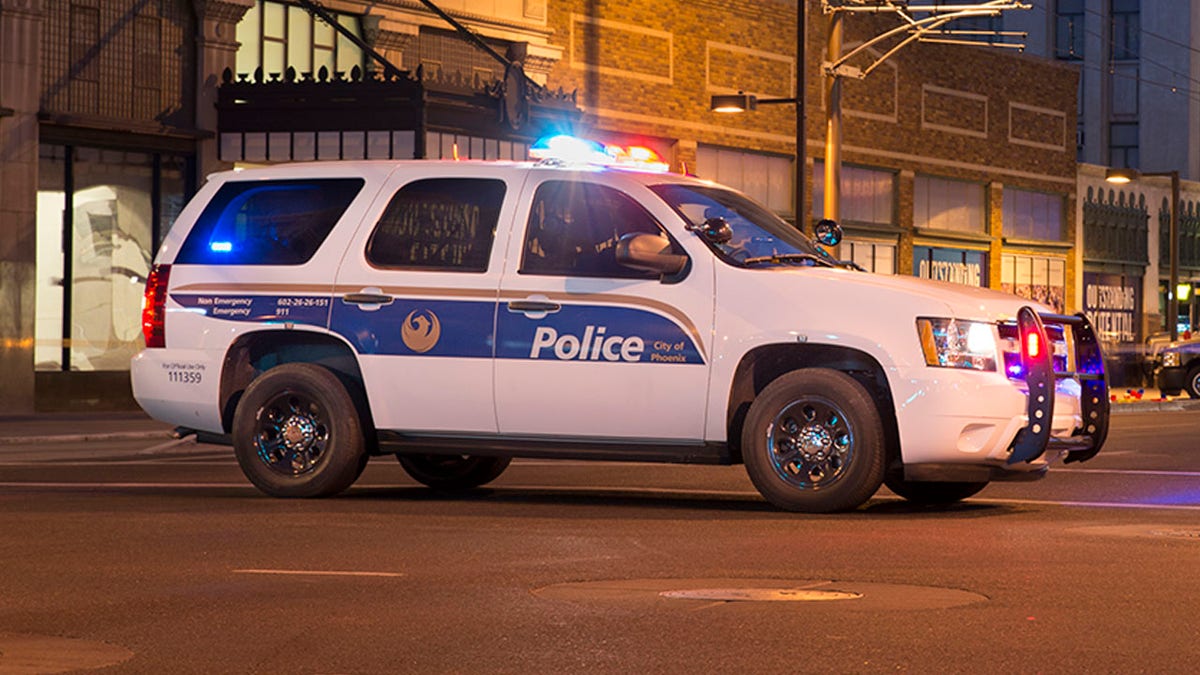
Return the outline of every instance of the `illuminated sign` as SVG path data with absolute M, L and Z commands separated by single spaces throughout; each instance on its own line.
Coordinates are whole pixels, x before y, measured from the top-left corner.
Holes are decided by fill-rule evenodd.
M 1140 341 L 1139 319 L 1141 312 L 1141 277 L 1127 277 L 1119 274 L 1091 272 L 1084 272 L 1084 309 L 1101 341 L 1128 343 Z

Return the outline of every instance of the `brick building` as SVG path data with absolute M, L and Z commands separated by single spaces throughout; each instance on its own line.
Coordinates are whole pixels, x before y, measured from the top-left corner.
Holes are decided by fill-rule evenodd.
M 496 53 L 522 64 L 527 80 L 463 38 L 447 22 L 416 0 L 326 0 L 322 3 L 344 34 L 285 0 L 0 0 L 0 369 L 0 407 L 8 411 L 128 406 L 127 360 L 139 347 L 140 286 L 162 234 L 205 173 L 237 164 L 350 157 L 521 157 L 538 134 L 568 130 L 611 142 L 648 144 L 674 167 L 738 187 L 792 219 L 795 110 L 786 104 L 732 117 L 708 111 L 710 96 L 743 90 L 765 98 L 796 96 L 797 3 L 778 1 L 443 0 L 435 3 Z M 1074 134 L 1078 72 L 1069 65 L 978 47 L 914 44 L 889 59 L 865 80 L 844 83 L 843 220 L 849 235 L 840 252 L 879 274 L 914 274 L 1016 291 L 1073 312 L 1082 306 Z M 824 16 L 817 1 L 808 3 L 805 198 L 800 213 L 819 216 L 822 190 Z M 845 21 L 847 49 L 893 23 L 887 16 L 854 15 Z M 370 50 L 382 55 L 396 70 L 369 57 Z

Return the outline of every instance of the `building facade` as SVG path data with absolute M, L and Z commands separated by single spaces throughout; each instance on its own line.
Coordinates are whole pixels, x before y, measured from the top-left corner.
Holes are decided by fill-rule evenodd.
M 1083 257 L 1084 293 L 1080 305 L 1091 311 L 1095 302 L 1122 297 L 1119 308 L 1102 309 L 1121 319 L 1108 334 L 1112 352 L 1131 352 L 1149 336 L 1169 332 L 1171 319 L 1167 315 L 1170 268 L 1169 240 L 1170 198 L 1169 179 L 1152 176 L 1123 187 L 1103 183 L 1107 168 L 1132 168 L 1148 173 L 1178 172 L 1182 179 L 1179 236 L 1177 333 L 1186 334 L 1195 329 L 1200 308 L 1193 291 L 1200 285 L 1200 275 L 1193 249 L 1196 233 L 1195 210 L 1200 178 L 1200 50 L 1200 4 L 1186 0 L 1162 0 L 1151 3 L 1134 0 L 1045 0 L 1033 3 L 1032 11 L 1005 14 L 1002 27 L 1026 32 L 1029 52 L 1076 66 L 1080 72 L 1075 151 L 1080 162 L 1078 215 L 1086 238 Z M 1113 288 L 1123 289 L 1119 295 L 1108 291 Z
M 434 0 L 452 22 L 415 0 L 325 0 L 326 19 L 317 18 L 297 0 L 0 0 L 0 365 L 5 371 L 0 403 L 8 412 L 129 406 L 127 359 L 140 348 L 140 292 L 157 244 L 188 196 L 208 172 L 238 165 L 343 158 L 522 158 L 538 135 L 563 131 L 655 149 L 674 168 L 736 186 L 801 226 L 821 216 L 826 98 L 821 66 L 826 18 L 818 1 L 807 3 L 803 163 L 796 164 L 796 110 L 790 105 L 764 106 L 751 113 L 729 117 L 709 111 L 710 96 L 745 91 L 768 99 L 797 97 L 797 3 L 780 1 Z M 842 218 L 848 235 L 839 252 L 877 273 L 915 275 L 1007 290 L 1074 312 L 1083 306 L 1083 249 L 1075 140 L 1079 69 L 1074 65 L 980 47 L 911 44 L 862 79 L 843 81 Z M 846 50 L 895 25 L 894 17 L 855 15 L 845 19 Z M 804 200 L 796 205 L 793 176 L 802 171 Z M 883 47 L 863 52 L 868 61 L 884 53 Z

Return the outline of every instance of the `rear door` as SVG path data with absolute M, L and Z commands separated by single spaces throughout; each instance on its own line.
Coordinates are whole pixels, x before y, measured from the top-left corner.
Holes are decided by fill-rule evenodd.
M 662 223 L 677 216 L 645 187 L 632 181 L 622 184 L 608 173 L 545 171 L 530 173 L 509 250 L 509 272 L 503 277 L 497 322 L 496 398 L 500 433 L 508 435 L 692 441 L 703 439 L 713 307 L 713 275 L 711 257 L 693 258 L 684 276 L 665 283 L 657 275 L 617 265 L 613 249 L 621 235 L 637 232 L 665 234 Z
M 508 233 L 519 173 L 510 168 L 430 163 L 418 170 L 410 166 L 398 169 L 381 195 L 376 216 L 364 224 L 338 271 L 330 328 L 345 337 L 358 353 L 375 425 L 379 429 L 419 432 L 495 433 L 497 429 L 493 395 L 493 366 L 496 303 L 505 247 L 496 232 Z

